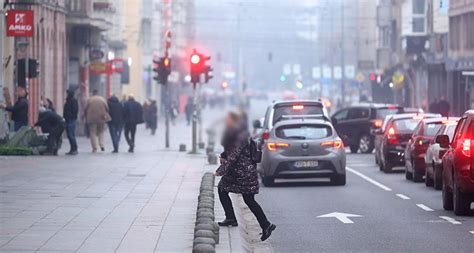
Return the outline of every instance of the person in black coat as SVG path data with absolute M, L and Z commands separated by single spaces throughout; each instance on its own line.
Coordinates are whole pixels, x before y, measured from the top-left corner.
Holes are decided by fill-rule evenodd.
M 14 105 L 12 106 L 0 105 L 0 109 L 4 109 L 9 112 L 11 112 L 11 118 L 14 124 L 14 130 L 15 132 L 19 130 L 23 127 L 29 126 L 28 125 L 28 108 L 29 108 L 26 89 L 22 87 L 18 87 L 17 86 L 16 91 L 18 98 Z
M 62 117 L 53 111 L 42 108 L 39 115 L 38 121 L 35 125 L 35 127 L 40 127 L 42 132 L 48 134 L 47 145 L 47 154 L 57 155 L 62 143 L 62 136 L 64 129 L 64 121 Z
M 153 135 L 155 135 L 157 127 L 157 122 L 158 118 L 157 113 L 158 115 L 158 110 L 156 100 L 151 100 L 151 101 L 148 108 L 148 127 L 150 128 L 152 136 Z
M 111 117 L 111 121 L 108 122 L 109 131 L 110 133 L 113 145 L 113 149 L 112 153 L 118 153 L 119 151 L 119 145 L 123 126 L 124 116 L 124 110 L 122 105 L 119 100 L 116 96 L 111 96 L 108 100 L 109 113 Z
M 442 96 L 438 104 L 439 112 L 443 117 L 449 117 L 450 115 L 450 105 L 448 101 L 447 102 L 446 97 Z
M 70 151 L 66 155 L 74 155 L 78 154 L 78 147 L 76 137 L 76 126 L 78 115 L 79 107 L 77 99 L 74 96 L 74 90 L 67 90 L 67 96 L 66 101 L 64 105 L 63 112 L 63 118 L 65 119 L 66 131 L 69 143 L 70 143 Z
M 134 152 L 135 144 L 135 139 L 136 129 L 137 125 L 144 122 L 144 118 L 142 105 L 135 100 L 133 96 L 130 95 L 128 99 L 124 104 L 124 123 L 125 121 L 124 131 L 125 137 L 129 146 L 129 152 L 132 153 Z
M 246 204 L 255 216 L 262 230 L 261 240 L 264 241 L 269 238 L 276 226 L 268 221 L 262 208 L 255 200 L 255 196 L 259 191 L 259 186 L 257 168 L 256 164 L 252 158 L 249 143 L 250 134 L 245 126 L 244 119 L 238 114 L 230 112 L 225 121 L 226 127 L 222 141 L 224 149 L 220 160 L 221 164 L 215 174 L 222 177 L 218 185 L 218 192 L 220 201 L 224 209 L 226 218 L 224 221 L 217 223 L 221 226 L 236 226 L 238 225 L 229 194 L 230 192 L 234 193 L 241 194 Z

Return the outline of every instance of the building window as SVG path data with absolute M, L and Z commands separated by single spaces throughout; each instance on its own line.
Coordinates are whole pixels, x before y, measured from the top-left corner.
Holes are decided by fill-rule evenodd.
M 412 0 L 413 8 L 413 14 L 425 14 L 425 9 L 426 5 L 425 4 L 425 0 Z
M 425 18 L 421 17 L 414 17 L 413 20 L 413 32 L 418 33 L 426 32 L 425 31 Z

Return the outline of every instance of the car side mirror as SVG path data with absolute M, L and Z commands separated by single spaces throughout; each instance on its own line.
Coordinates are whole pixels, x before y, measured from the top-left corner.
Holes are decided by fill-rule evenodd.
M 438 143 L 439 144 L 441 148 L 449 148 L 450 141 L 449 140 L 449 136 L 445 135 L 438 135 L 436 138 L 436 143 Z
M 256 129 L 260 129 L 262 128 L 261 121 L 257 119 L 258 120 L 254 120 L 253 123 L 253 128 Z

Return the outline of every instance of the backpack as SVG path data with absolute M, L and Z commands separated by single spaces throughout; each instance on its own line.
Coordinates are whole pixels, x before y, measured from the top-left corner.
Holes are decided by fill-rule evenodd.
M 250 152 L 251 160 L 255 163 L 261 163 L 262 159 L 262 152 L 260 146 L 257 142 L 255 142 L 250 136 L 249 141 L 249 145 L 248 145 Z

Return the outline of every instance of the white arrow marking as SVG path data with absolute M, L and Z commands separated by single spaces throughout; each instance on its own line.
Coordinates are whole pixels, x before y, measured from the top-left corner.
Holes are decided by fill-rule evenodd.
M 457 225 L 462 224 L 462 223 L 453 218 L 446 216 L 438 216 L 441 218 L 453 224 Z
M 426 211 L 435 211 L 433 209 L 423 204 L 416 204 L 418 207 Z
M 318 216 L 318 218 L 336 218 L 340 221 L 346 224 L 350 224 L 355 223 L 348 217 L 362 217 L 364 216 L 353 214 L 344 213 L 336 212 L 332 212 L 334 213 L 330 213 Z
M 404 200 L 408 200 L 411 198 L 403 194 L 397 194 L 395 195 Z

